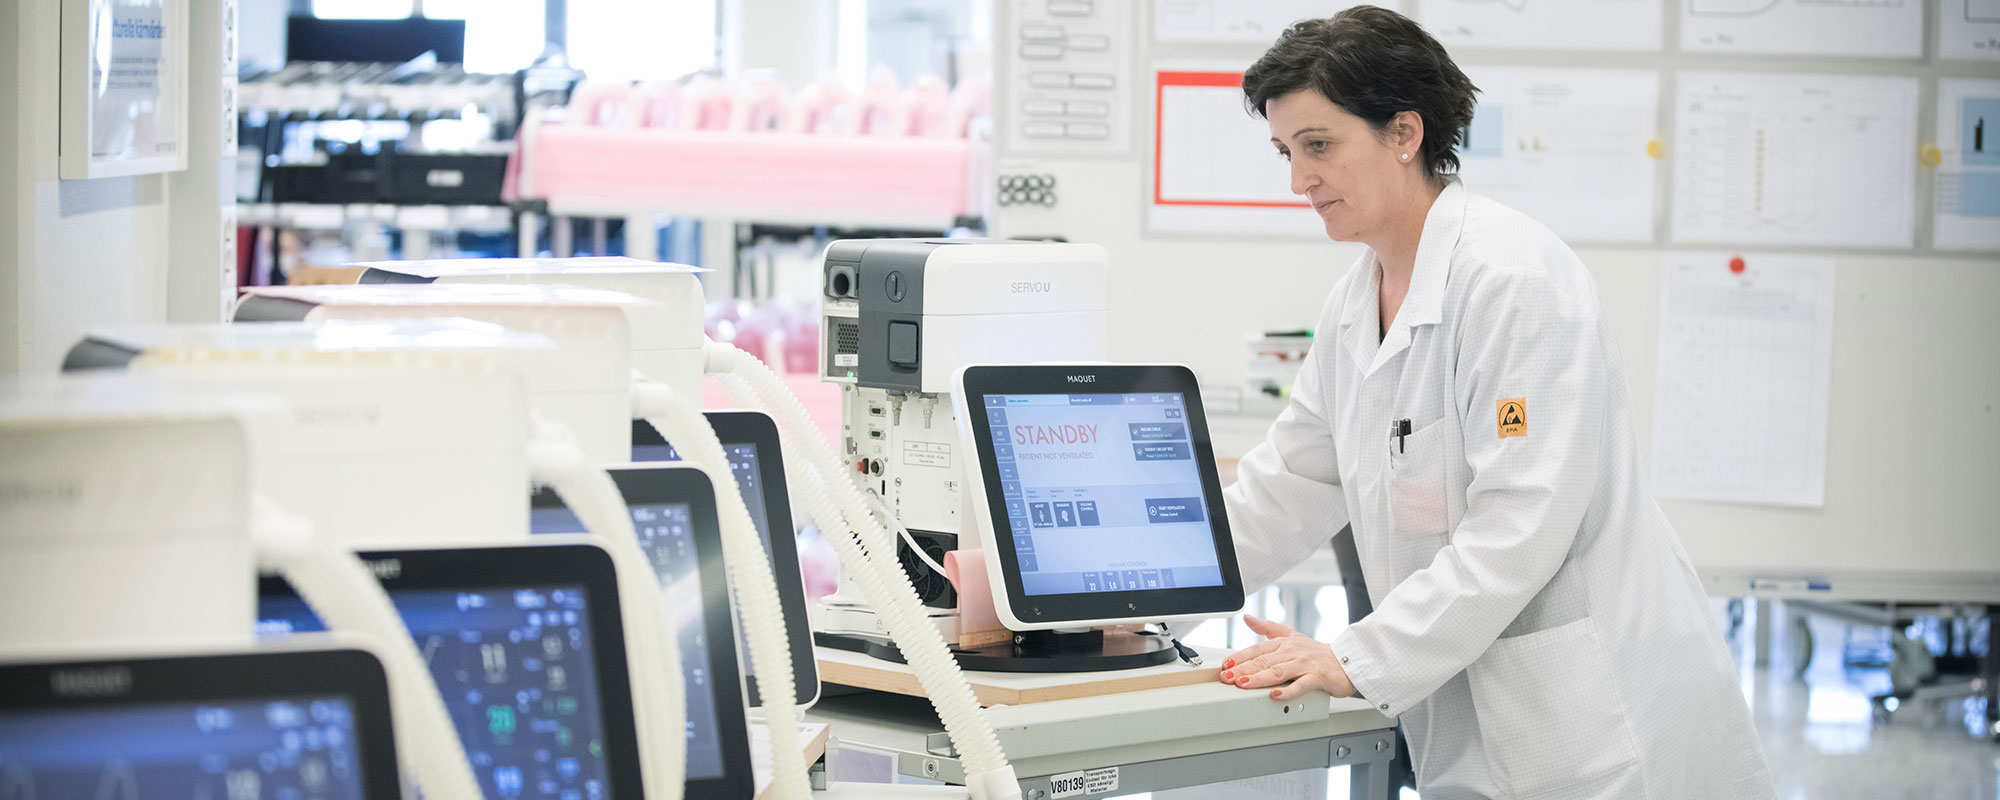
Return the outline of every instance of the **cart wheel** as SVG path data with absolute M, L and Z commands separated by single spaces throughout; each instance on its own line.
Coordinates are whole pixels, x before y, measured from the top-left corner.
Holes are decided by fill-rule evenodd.
M 1791 618 L 1791 633 L 1788 644 L 1794 670 L 1794 679 L 1803 680 L 1810 666 L 1815 648 L 1813 634 L 1806 618 L 1802 615 L 1796 615 Z

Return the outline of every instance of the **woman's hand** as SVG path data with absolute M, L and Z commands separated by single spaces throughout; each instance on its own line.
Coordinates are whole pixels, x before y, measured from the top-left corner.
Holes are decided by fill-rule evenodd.
M 1245 614 L 1244 619 L 1250 628 L 1266 640 L 1234 654 L 1223 662 L 1219 678 L 1222 682 L 1249 690 L 1278 686 L 1270 692 L 1272 699 L 1287 702 L 1313 690 L 1324 691 L 1335 697 L 1352 697 L 1356 691 L 1339 660 L 1328 646 L 1281 625 Z

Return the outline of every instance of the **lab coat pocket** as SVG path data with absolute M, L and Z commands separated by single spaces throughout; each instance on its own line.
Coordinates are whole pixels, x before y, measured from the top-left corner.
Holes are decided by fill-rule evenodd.
M 1394 532 L 1403 535 L 1432 535 L 1446 533 L 1448 526 L 1445 456 L 1447 445 L 1446 427 L 1453 422 L 1449 419 L 1435 420 L 1404 438 L 1400 443 L 1393 436 L 1389 441 L 1389 503 Z
M 1595 632 L 1593 617 L 1520 636 L 1498 639 L 1467 671 L 1489 767 L 1509 797 L 1532 798 L 1561 792 L 1561 796 L 1629 796 L 1637 777 L 1637 756 L 1610 663 Z

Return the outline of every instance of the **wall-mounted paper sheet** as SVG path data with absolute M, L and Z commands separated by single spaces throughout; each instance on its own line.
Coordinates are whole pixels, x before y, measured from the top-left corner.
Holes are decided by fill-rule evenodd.
M 1685 0 L 1682 6 L 1682 48 L 1694 51 L 1919 58 L 1923 49 L 1923 0 Z
M 1675 242 L 1727 245 L 1765 244 L 1907 248 L 1914 246 L 1914 186 L 1918 84 L 1916 78 L 1758 73 L 1681 72 L 1678 76 L 1676 137 L 1668 145 L 1675 164 L 1672 236 Z
M 1654 239 L 1654 202 L 1658 162 L 1648 154 L 1647 144 L 1660 135 L 1657 123 L 1658 72 L 1647 70 L 1602 70 L 1507 67 L 1471 67 L 1468 75 L 1482 90 L 1475 116 L 1459 154 L 1466 187 L 1529 215 L 1568 241 L 1649 242 Z
M 1424 0 L 1421 9 L 1421 23 L 1449 48 L 1462 46 L 1504 48 L 1596 50 L 1659 50 L 1662 45 L 1663 10 L 1659 0 Z
M 1654 484 L 1658 495 L 1693 499 L 1813 507 L 1824 506 L 1834 302 L 1834 263 L 1832 258 L 1711 252 L 1670 253 L 1664 269 L 1657 388 L 1654 410 Z
M 2000 81 L 1940 80 L 1939 84 L 1937 142 L 1942 158 L 1937 171 L 1933 243 L 1938 249 L 1966 250 L 2000 250 Z

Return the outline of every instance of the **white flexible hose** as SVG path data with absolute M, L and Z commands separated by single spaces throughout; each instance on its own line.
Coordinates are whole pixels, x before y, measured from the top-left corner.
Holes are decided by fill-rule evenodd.
M 775 800 L 807 800 L 811 791 L 799 736 L 794 664 L 771 562 L 737 488 L 722 445 L 695 403 L 687 402 L 664 383 L 636 379 L 634 386 L 634 413 L 655 426 L 686 462 L 705 469 L 715 484 L 726 569 L 753 663 L 758 671 L 758 684 L 768 726 L 772 772 L 771 797 Z
M 554 490 L 590 534 L 602 539 L 613 561 L 633 659 L 630 673 L 643 765 L 642 774 L 646 798 L 678 800 L 684 796 L 687 746 L 685 685 L 673 612 L 649 557 L 641 547 L 621 493 L 607 471 L 590 465 L 574 441 L 538 419 L 536 437 L 528 444 L 531 479 Z
M 721 350 L 710 360 L 728 370 L 721 377 L 737 403 L 771 409 L 791 435 L 782 439 L 789 482 L 806 490 L 809 510 L 852 577 L 878 613 L 936 709 L 966 767 L 968 786 L 979 800 L 1003 800 L 1020 797 L 1018 784 L 990 723 L 936 628 L 926 619 L 920 599 L 894 556 L 893 542 L 883 525 L 868 512 L 862 491 L 844 478 L 845 468 L 828 438 L 814 425 L 799 402 L 767 366 L 730 346 L 711 343 L 711 350 Z M 870 550 L 870 542 L 888 543 L 888 547 Z
M 477 800 L 483 796 L 457 731 L 428 668 L 395 607 L 368 567 L 351 551 L 313 535 L 309 522 L 281 510 L 261 496 L 252 496 L 255 540 L 259 563 L 281 574 L 329 629 L 362 633 L 378 645 L 392 695 L 392 717 L 398 756 L 426 797 L 442 800 Z

